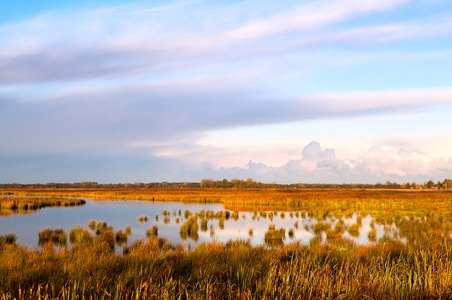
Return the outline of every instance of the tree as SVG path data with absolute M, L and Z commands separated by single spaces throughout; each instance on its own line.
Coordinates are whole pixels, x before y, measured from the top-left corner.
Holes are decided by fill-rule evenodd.
M 435 183 L 431 180 L 430 179 L 427 183 L 427 188 L 429 188 L 429 189 L 434 187 L 435 185 Z
M 209 178 L 210 179 L 205 178 L 203 179 L 202 179 L 200 183 L 201 187 L 206 188 L 214 187 L 215 185 L 215 181 L 213 179 Z

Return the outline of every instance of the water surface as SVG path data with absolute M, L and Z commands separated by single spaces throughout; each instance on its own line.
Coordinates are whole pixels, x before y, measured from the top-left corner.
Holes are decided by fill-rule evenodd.
M 63 228 L 68 235 L 71 229 L 79 225 L 87 229 L 90 220 L 105 221 L 116 231 L 120 229 L 124 230 L 129 224 L 132 228 L 132 234 L 129 238 L 129 245 L 135 240 L 146 239 L 146 230 L 154 225 L 158 225 L 158 235 L 176 243 L 184 243 L 188 247 L 192 247 L 202 242 L 215 240 L 224 242 L 228 240 L 237 238 L 250 239 L 254 245 L 264 243 L 264 236 L 270 224 L 274 224 L 277 229 L 282 228 L 286 229 L 286 235 L 285 242 L 298 241 L 308 243 L 315 235 L 312 227 L 319 221 L 304 214 L 297 215 L 293 212 L 274 212 L 273 221 L 269 217 L 269 213 L 265 218 L 260 213 L 246 212 L 239 212 L 239 217 L 236 221 L 232 217 L 224 222 L 224 229 L 220 228 L 218 219 L 208 220 L 208 230 L 204 232 L 199 230 L 199 238 L 196 242 L 191 239 L 182 240 L 179 233 L 180 227 L 185 220 L 185 210 L 189 210 L 194 214 L 203 210 L 210 210 L 215 212 L 224 210 L 223 204 L 202 204 L 171 202 L 136 201 L 128 200 L 93 200 L 87 199 L 86 205 L 74 207 L 48 207 L 29 214 L 16 214 L 5 217 L 0 217 L 0 234 L 15 233 L 18 238 L 18 243 L 34 247 L 38 247 L 38 232 L 46 228 L 56 229 Z M 343 237 L 350 238 L 361 245 L 369 242 L 367 235 L 371 228 L 370 224 L 373 219 L 368 215 L 362 218 L 358 236 L 352 236 L 345 231 Z M 349 225 L 356 223 L 357 213 L 347 218 L 343 217 L 344 224 Z M 384 235 L 384 226 L 374 225 L 377 229 L 377 239 Z M 329 223 L 333 228 L 339 220 L 327 218 L 322 221 Z M 165 224 L 163 210 L 169 211 L 170 221 Z M 138 216 L 143 215 L 148 217 L 148 222 L 139 222 Z M 291 227 L 294 231 L 294 238 L 289 238 L 288 231 Z M 212 238 L 210 230 L 211 224 L 216 232 Z M 298 222 L 298 228 L 295 228 L 295 222 Z M 175 223 L 178 216 L 180 223 Z M 249 232 L 251 228 L 253 232 L 251 236 Z

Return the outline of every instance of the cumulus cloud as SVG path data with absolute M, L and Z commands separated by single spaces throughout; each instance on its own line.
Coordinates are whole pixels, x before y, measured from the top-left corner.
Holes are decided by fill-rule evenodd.
M 415 181 L 422 182 L 432 179 L 436 181 L 452 176 L 452 159 L 445 161 L 435 161 L 419 153 L 402 149 L 398 151 L 391 149 L 383 149 L 379 146 L 373 146 L 360 156 L 353 159 L 336 158 L 334 149 L 322 149 L 318 142 L 313 141 L 303 148 L 300 159 L 290 161 L 280 167 L 270 167 L 264 164 L 251 161 L 244 168 L 222 168 L 210 171 L 218 178 L 225 177 L 252 178 L 266 182 L 276 181 L 286 183 L 300 182 L 311 183 L 371 183 L 393 181 L 401 183 Z

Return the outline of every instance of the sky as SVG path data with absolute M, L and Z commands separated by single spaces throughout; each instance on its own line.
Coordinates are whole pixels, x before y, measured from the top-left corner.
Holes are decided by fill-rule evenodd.
M 196 182 L 204 178 L 223 179 L 253 179 L 261 182 L 292 183 L 356 183 L 441 181 L 452 176 L 452 2 L 448 0 L 357 0 L 277 1 L 257 0 L 229 1 L 105 1 L 18 0 L 0 2 L 0 183 L 35 183 L 95 181 L 101 183 L 176 181 Z

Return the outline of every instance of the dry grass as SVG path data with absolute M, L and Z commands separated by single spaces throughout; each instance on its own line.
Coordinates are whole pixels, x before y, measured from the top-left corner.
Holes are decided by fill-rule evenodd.
M 114 241 L 113 231 L 108 229 L 98 235 L 76 241 L 70 251 L 65 248 L 56 252 L 51 246 L 39 250 L 12 244 L 0 245 L 0 299 L 207 299 L 367 299 L 449 299 L 452 295 L 452 239 L 444 238 L 428 247 L 408 245 L 389 239 L 373 246 L 357 246 L 344 239 L 333 245 L 314 244 L 310 246 L 295 243 L 277 248 L 268 248 L 264 246 L 252 246 L 249 241 L 237 240 L 224 243 L 213 242 L 201 244 L 191 252 L 157 237 L 151 237 L 146 242 L 138 241 L 124 251 L 124 255 L 116 254 L 111 246 Z
M 32 194 L 85 197 L 99 199 L 126 199 L 195 202 L 222 202 L 227 210 L 215 213 L 210 211 L 194 214 L 186 210 L 187 221 L 181 227 L 180 235 L 197 240 L 199 217 L 202 231 L 207 229 L 207 220 L 217 219 L 221 230 L 226 219 L 238 219 L 240 211 L 254 211 L 253 218 L 314 218 L 318 221 L 307 227 L 316 234 L 309 245 L 279 243 L 283 237 L 274 227 L 269 228 L 268 245 L 252 246 L 250 241 L 238 240 L 225 243 L 214 242 L 201 244 L 190 252 L 178 245 L 174 245 L 152 234 L 147 241 L 139 241 L 124 249 L 123 256 L 114 252 L 115 235 L 112 228 L 101 222 L 93 222 L 93 233 L 79 226 L 70 231 L 71 248 L 57 251 L 50 245 L 39 250 L 0 241 L 0 299 L 34 299 L 38 298 L 69 299 L 294 299 L 448 299 L 452 297 L 452 191 L 376 190 L 327 190 L 289 189 L 241 190 L 237 189 L 123 190 L 46 190 L 26 191 Z M 373 216 L 369 238 L 378 242 L 367 245 L 357 245 L 342 236 L 347 232 L 351 236 L 359 234 L 365 215 Z M 385 227 L 385 237 L 377 239 L 376 224 Z M 355 216 L 357 221 L 347 226 L 343 220 L 349 220 Z M 210 234 L 214 236 L 215 232 L 211 223 Z M 331 227 L 331 219 L 339 220 Z M 399 242 L 398 236 L 403 237 L 406 242 Z

